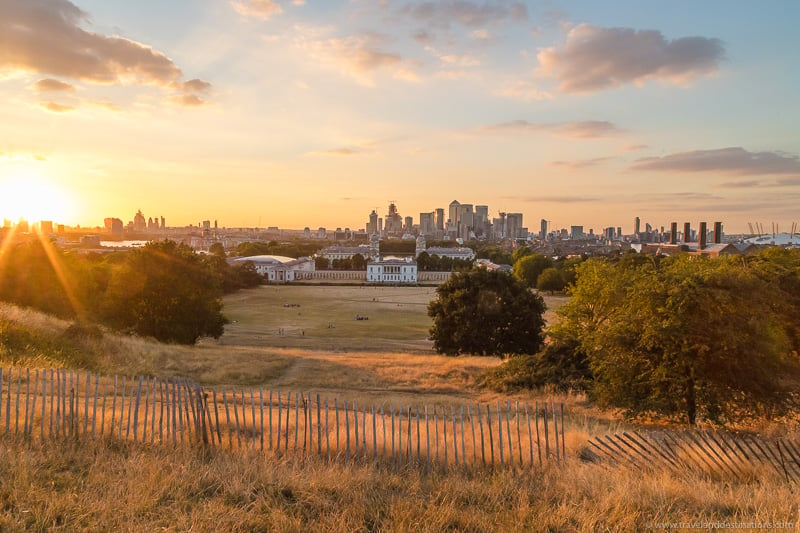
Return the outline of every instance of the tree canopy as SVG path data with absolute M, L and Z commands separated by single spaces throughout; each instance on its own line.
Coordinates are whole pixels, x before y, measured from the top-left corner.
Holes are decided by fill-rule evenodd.
M 161 341 L 192 344 L 201 336 L 219 337 L 223 332 L 222 293 L 258 283 L 262 280 L 251 263 L 229 267 L 224 258 L 224 250 L 205 256 L 198 255 L 189 247 L 170 241 L 151 243 L 140 249 L 103 255 L 65 252 L 46 241 L 30 240 L 26 242 L 10 243 L 0 262 L 0 300 L 31 307 L 66 318 L 75 318 L 83 322 L 96 321 L 116 329 L 153 337 Z
M 585 354 L 594 380 L 589 389 L 600 404 L 622 408 L 628 416 L 657 414 L 695 424 L 699 418 L 720 423 L 758 413 L 767 413 L 781 406 L 788 392 L 782 379 L 788 372 L 797 372 L 797 354 L 792 355 L 792 321 L 777 302 L 786 300 L 783 288 L 774 280 L 763 275 L 768 258 L 756 259 L 759 269 L 741 259 L 680 256 L 660 261 L 621 261 L 615 264 L 599 259 L 591 259 L 577 267 L 577 283 L 571 291 L 572 297 L 559 311 L 562 319 L 552 332 L 562 339 L 572 339 L 579 353 Z M 798 270 L 781 266 L 788 277 L 797 276 Z
M 127 261 L 112 270 L 106 294 L 104 316 L 109 323 L 120 329 L 130 328 L 141 335 L 151 336 L 161 341 L 193 344 L 202 336 L 221 337 L 226 320 L 222 314 L 222 288 L 214 273 L 192 249 L 169 240 L 150 244 L 130 253 Z
M 437 287 L 437 299 L 430 302 L 427 313 L 433 318 L 433 325 L 430 331 L 436 351 L 448 355 L 462 354 L 507 356 L 517 354 L 534 354 L 541 348 L 543 337 L 545 303 L 541 297 L 529 291 L 525 285 L 506 273 L 477 268 L 470 271 L 453 274 L 447 282 Z
M 513 269 L 514 276 L 518 279 L 523 282 L 529 287 L 536 288 L 539 275 L 544 271 L 553 266 L 553 262 L 551 258 L 537 253 L 532 253 L 519 257 L 514 264 Z M 526 250 L 526 248 L 522 248 L 519 250 Z

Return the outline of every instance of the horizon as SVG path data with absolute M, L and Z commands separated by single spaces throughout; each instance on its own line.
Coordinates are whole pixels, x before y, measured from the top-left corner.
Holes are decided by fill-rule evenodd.
M 635 216 L 657 228 L 676 222 L 722 221 L 727 234 L 747 233 L 748 222 L 789 229 L 797 219 L 800 196 L 800 112 L 792 88 L 798 86 L 793 22 L 800 17 L 800 3 L 772 5 L 679 2 L 642 8 L 640 3 L 469 1 L 428 2 L 370 1 L 307 3 L 303 0 L 217 0 L 125 3 L 94 0 L 9 0 L 0 6 L 0 219 L 51 220 L 71 226 L 98 227 L 107 216 L 129 221 L 138 208 L 148 216 L 164 216 L 171 228 L 217 219 L 222 227 L 363 228 L 373 208 L 382 218 L 391 199 L 403 218 L 447 207 L 451 200 L 489 206 L 490 219 L 500 211 L 521 213 L 530 232 L 537 232 L 541 218 L 557 229 L 580 225 L 599 233 L 606 227 L 619 227 L 630 234 Z

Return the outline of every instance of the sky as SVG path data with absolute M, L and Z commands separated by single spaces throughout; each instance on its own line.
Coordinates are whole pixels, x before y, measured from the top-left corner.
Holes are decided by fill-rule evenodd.
M 395 201 L 401 215 L 415 217 L 452 202 L 488 205 L 490 213 L 520 212 L 533 232 L 544 218 L 555 228 L 579 225 L 599 231 L 611 225 L 632 233 L 634 216 L 658 228 L 675 222 L 723 221 L 727 233 L 747 231 L 747 222 L 778 223 L 783 231 L 800 218 L 800 36 L 800 1 L 613 1 L 389 0 L 325 2 L 309 0 L 0 0 L 0 218 L 48 219 L 86 227 L 102 225 L 105 216 L 131 220 L 137 208 L 176 227 L 216 219 L 221 227 L 364 228 L 372 209 L 385 216 L 389 201 Z

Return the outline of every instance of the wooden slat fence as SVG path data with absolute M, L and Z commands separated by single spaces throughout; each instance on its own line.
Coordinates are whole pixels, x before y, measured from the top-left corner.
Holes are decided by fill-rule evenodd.
M 686 430 L 636 431 L 632 430 L 611 435 L 596 436 L 580 448 L 581 459 L 594 462 L 628 466 L 639 469 L 665 468 L 676 473 L 690 471 L 715 477 L 732 478 L 746 481 L 754 478 L 759 468 L 773 469 L 788 482 L 800 482 L 800 442 L 789 438 L 770 439 L 760 435 L 706 430 Z
M 185 378 L 107 376 L 62 369 L 0 368 L 0 434 L 45 440 L 117 438 L 152 444 L 198 445 L 295 458 L 317 456 L 330 459 L 418 467 L 428 471 L 446 469 L 475 470 L 479 469 L 512 470 L 540 467 L 549 462 L 562 462 L 566 457 L 565 426 L 570 420 L 561 403 L 536 403 L 532 406 L 509 401 L 488 405 L 430 405 L 364 404 L 309 392 L 247 388 L 207 389 Z

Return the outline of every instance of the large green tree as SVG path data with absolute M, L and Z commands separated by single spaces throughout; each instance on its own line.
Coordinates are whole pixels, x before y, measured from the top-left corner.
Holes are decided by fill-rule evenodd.
M 141 335 L 153 337 L 159 341 L 193 344 L 202 336 L 211 336 L 217 338 L 222 335 L 226 320 L 222 314 L 222 289 L 219 278 L 203 259 L 187 246 L 170 241 L 163 241 L 149 244 L 142 248 L 129 253 L 123 262 L 113 267 L 105 298 L 104 316 L 107 322 L 120 329 L 129 329 Z
M 437 298 L 428 305 L 428 313 L 433 319 L 431 337 L 438 352 L 448 355 L 468 354 L 505 356 L 517 354 L 534 354 L 542 347 L 545 304 L 541 297 L 529 291 L 525 285 L 506 273 L 478 268 L 470 271 L 457 273 L 451 276 L 448 281 L 436 288 Z
M 682 256 L 659 262 L 625 261 L 615 265 L 602 260 L 590 260 L 577 267 L 578 278 L 570 301 L 559 310 L 562 320 L 553 332 L 561 338 L 572 338 L 579 342 L 580 352 L 586 354 L 593 377 L 592 394 L 602 404 L 621 408 L 630 416 L 657 414 L 695 424 L 700 418 L 718 422 L 726 422 L 749 414 L 768 413 L 780 406 L 787 392 L 782 381 L 787 372 L 797 372 L 797 358 L 791 356 L 786 318 L 776 311 L 773 302 L 781 297 L 781 290 L 776 284 L 764 279 L 740 260 L 727 258 L 716 259 Z
M 539 275 L 544 271 L 553 266 L 553 262 L 551 258 L 537 253 L 524 255 L 514 262 L 513 271 L 515 276 L 529 287 L 536 288 Z

